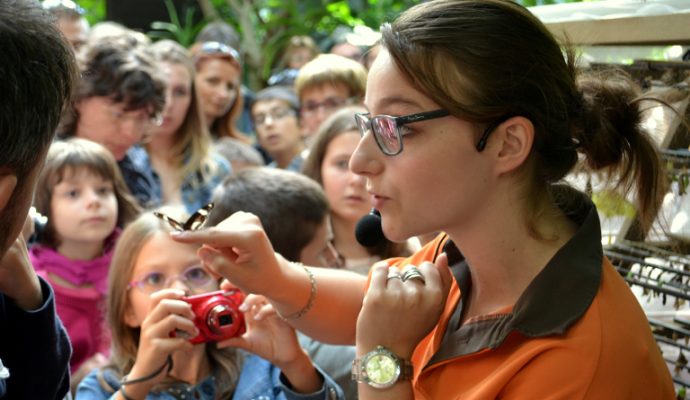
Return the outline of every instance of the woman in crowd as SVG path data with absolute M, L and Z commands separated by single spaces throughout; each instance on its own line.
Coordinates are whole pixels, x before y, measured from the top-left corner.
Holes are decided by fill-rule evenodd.
M 149 139 L 145 146 L 161 189 L 161 197 L 164 204 L 183 204 L 190 214 L 209 202 L 213 190 L 231 170 L 228 162 L 223 158 L 212 151 L 210 134 L 204 122 L 194 84 L 194 67 L 184 48 L 175 41 L 163 40 L 152 44 L 151 49 L 161 70 L 167 76 L 166 103 L 161 115 L 162 119 L 161 124 L 153 129 Z
M 236 124 L 243 110 L 243 103 L 241 91 L 242 66 L 239 52 L 228 45 L 218 42 L 205 42 L 195 44 L 190 50 L 196 70 L 195 84 L 206 123 L 212 135 L 216 138 L 229 137 L 247 142 L 250 139 L 236 128 Z

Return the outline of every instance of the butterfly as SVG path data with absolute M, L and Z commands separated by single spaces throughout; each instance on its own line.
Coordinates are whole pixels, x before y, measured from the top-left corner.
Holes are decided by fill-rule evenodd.
M 214 203 L 209 203 L 198 210 L 184 222 L 178 221 L 166 215 L 159 212 L 152 213 L 157 217 L 168 223 L 172 228 L 178 231 L 194 231 L 199 229 L 203 226 L 207 219 L 210 211 L 214 208 Z

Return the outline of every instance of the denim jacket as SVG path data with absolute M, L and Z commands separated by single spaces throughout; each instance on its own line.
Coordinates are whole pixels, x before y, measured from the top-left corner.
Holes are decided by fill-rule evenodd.
M 332 379 L 317 367 L 317 371 L 324 379 L 324 383 L 319 391 L 308 394 L 299 394 L 290 389 L 285 378 L 277 367 L 266 360 L 252 354 L 247 354 L 244 360 L 238 382 L 232 400 L 341 400 L 345 398 L 341 389 Z M 171 391 L 150 393 L 145 400 L 169 400 L 176 399 L 185 400 L 189 399 L 210 400 L 215 400 L 215 378 L 211 376 L 194 386 L 184 384 L 173 387 Z M 79 383 L 76 398 L 80 400 L 94 400 L 115 399 L 117 394 L 105 390 L 100 384 L 98 378 L 98 370 L 94 370 Z M 105 372 L 104 377 L 107 383 L 114 389 L 119 389 L 121 382 L 111 373 Z
M 200 172 L 196 171 L 189 174 L 183 179 L 181 186 L 181 197 L 187 212 L 191 215 L 210 201 L 214 189 L 228 176 L 232 174 L 232 169 L 228 161 L 220 155 L 213 153 L 212 158 L 217 167 L 215 173 L 211 174 L 207 174 L 207 180 L 203 181 Z M 157 196 L 162 199 L 162 187 L 159 176 L 153 170 L 153 176 L 156 183 Z

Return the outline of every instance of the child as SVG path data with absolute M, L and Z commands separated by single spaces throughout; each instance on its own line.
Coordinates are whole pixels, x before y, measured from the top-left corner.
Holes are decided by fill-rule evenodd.
M 208 399 L 279 399 L 308 397 L 312 399 L 342 397 L 340 388 L 317 370 L 299 346 L 293 329 L 274 315 L 256 321 L 253 316 L 263 307 L 259 297 L 247 298 L 248 312 L 244 315 L 248 331 L 242 336 L 219 343 L 202 343 L 194 345 L 183 337 L 170 337 L 170 332 L 177 330 L 193 337 L 197 334 L 190 305 L 181 299 L 185 296 L 219 290 L 218 281 L 203 269 L 196 254 L 198 246 L 175 243 L 170 237 L 171 225 L 148 213 L 143 215 L 125 229 L 116 248 L 110 273 L 107 317 L 112 330 L 113 346 L 109 366 L 93 371 L 80 384 L 77 393 L 78 399 L 162 399 L 185 398 Z M 223 346 L 237 346 L 255 354 L 244 353 L 236 348 Z
M 209 216 L 208 225 L 213 226 L 237 211 L 243 211 L 255 214 L 260 220 L 274 249 L 290 261 L 325 267 L 342 267 L 343 260 L 332 245 L 332 235 L 329 222 L 328 202 L 322 188 L 314 181 L 298 173 L 268 168 L 253 168 L 244 170 L 229 178 L 216 191 L 213 198 L 215 206 Z M 300 333 L 300 344 L 305 348 L 316 364 L 325 370 L 343 389 L 347 399 L 355 399 L 357 395 L 356 383 L 350 378 L 350 367 L 355 355 L 353 346 L 326 345 Z
M 262 90 L 257 93 L 251 106 L 251 116 L 255 129 L 258 143 L 273 160 L 268 166 L 300 172 L 303 159 L 301 154 L 305 147 L 300 128 L 300 124 L 298 116 L 299 103 L 294 91 L 290 88 L 278 86 L 274 86 Z
M 73 387 L 94 366 L 90 359 L 97 363 L 108 350 L 109 344 L 108 336 L 104 328 L 102 310 L 106 294 L 107 275 L 115 242 L 119 233 L 118 226 L 123 226 L 134 218 L 139 210 L 136 200 L 130 195 L 113 156 L 105 147 L 84 139 L 74 138 L 56 142 L 51 145 L 44 168 L 39 179 L 35 201 L 37 211 L 47 217 L 48 221 L 36 244 L 30 250 L 31 260 L 38 274 L 50 282 L 54 287 L 58 315 L 64 323 L 72 342 L 73 350 L 71 365 Z
M 300 119 L 304 137 L 309 141 L 310 137 L 314 135 L 323 121 L 334 112 L 346 105 L 353 103 L 359 103 L 364 96 L 366 84 L 367 72 L 363 65 L 351 59 L 333 54 L 321 54 L 303 66 L 300 70 L 294 85 L 301 105 L 300 114 Z
M 357 106 L 348 106 L 336 112 L 324 121 L 314 137 L 309 153 L 303 164 L 303 173 L 320 184 L 323 188 L 330 206 L 330 219 L 333 229 L 333 245 L 343 257 L 347 269 L 366 275 L 375 262 L 391 257 L 410 255 L 410 246 L 405 243 L 396 243 L 383 239 L 376 246 L 365 247 L 356 240 L 355 229 L 361 218 L 371 211 L 371 203 L 365 185 L 365 179 L 349 170 L 348 164 L 352 155 L 360 140 L 360 136 L 354 116 L 355 112 L 364 112 L 365 108 Z

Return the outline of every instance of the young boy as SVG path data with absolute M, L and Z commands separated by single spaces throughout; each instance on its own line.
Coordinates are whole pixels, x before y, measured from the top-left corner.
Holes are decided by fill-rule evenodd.
M 259 145 L 263 148 L 273 161 L 269 166 L 300 172 L 303 160 L 301 154 L 305 147 L 300 128 L 300 123 L 298 117 L 299 103 L 296 95 L 292 89 L 287 87 L 274 86 L 264 89 L 257 93 L 251 106 L 251 116 Z
M 330 242 L 331 236 L 328 214 L 329 208 L 323 189 L 314 181 L 296 172 L 264 167 L 245 169 L 227 178 L 223 184 L 217 188 L 212 201 L 216 204 L 208 217 L 207 226 L 214 226 L 237 211 L 243 211 L 255 214 L 260 220 L 275 251 L 290 261 L 319 266 L 329 267 L 338 265 L 339 257 Z M 340 346 L 323 344 L 299 333 L 300 343 L 315 363 L 331 376 L 342 388 L 347 399 L 357 399 L 357 386 L 350 376 L 351 363 L 355 356 L 354 346 Z
M 354 103 L 360 103 L 364 96 L 367 74 L 365 67 L 360 63 L 345 57 L 333 54 L 321 54 L 303 66 L 300 70 L 295 82 L 295 88 L 301 105 L 300 112 L 302 131 L 308 143 L 310 137 L 315 134 L 322 122 L 334 112 L 346 105 Z

